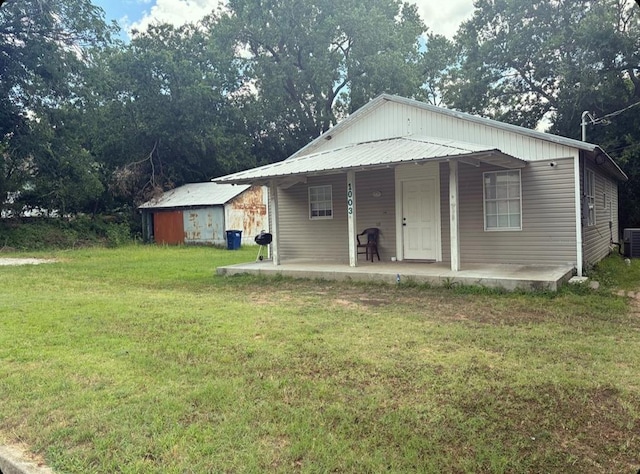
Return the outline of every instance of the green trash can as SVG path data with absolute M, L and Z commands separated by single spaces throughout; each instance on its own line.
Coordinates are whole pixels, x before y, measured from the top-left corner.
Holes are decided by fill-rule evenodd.
M 240 249 L 241 245 L 242 230 L 226 230 L 227 242 L 227 250 L 235 250 Z

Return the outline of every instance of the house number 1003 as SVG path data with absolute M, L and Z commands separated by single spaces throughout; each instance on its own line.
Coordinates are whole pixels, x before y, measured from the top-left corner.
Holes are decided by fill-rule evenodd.
M 352 185 L 350 182 L 348 185 L 347 199 L 348 209 L 348 214 L 351 215 L 353 214 L 353 194 Z

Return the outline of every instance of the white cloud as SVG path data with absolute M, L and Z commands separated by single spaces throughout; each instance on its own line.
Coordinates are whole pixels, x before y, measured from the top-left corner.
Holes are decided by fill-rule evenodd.
M 415 2 L 418 7 L 418 11 L 430 32 L 440 34 L 452 39 L 458 29 L 461 22 L 470 18 L 474 12 L 473 0 L 450 0 L 446 1 L 438 0 L 419 0 Z
M 146 30 L 149 25 L 156 23 L 167 23 L 178 26 L 191 22 L 197 21 L 209 14 L 218 7 L 220 0 L 156 0 L 149 10 L 145 10 L 143 17 L 139 20 L 129 25 L 127 30 L 136 29 L 142 31 Z M 149 0 L 145 0 L 145 3 L 153 3 Z
M 155 0 L 140 0 L 146 4 L 153 4 L 149 10 L 145 10 L 142 19 L 126 25 L 126 30 L 137 29 L 143 31 L 151 24 L 155 22 L 162 23 L 168 23 L 178 26 L 190 22 L 197 21 L 217 8 L 221 2 L 217 0 Z M 441 34 L 450 38 L 455 34 L 461 21 L 470 18 L 473 12 L 473 0 L 416 0 L 419 12 L 430 32 Z

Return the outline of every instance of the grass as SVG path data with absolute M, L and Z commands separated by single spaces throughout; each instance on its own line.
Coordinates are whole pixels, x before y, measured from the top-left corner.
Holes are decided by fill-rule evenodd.
M 0 268 L 0 441 L 28 446 L 59 473 L 303 472 L 485 472 L 489 473 L 574 472 L 635 472 L 640 466 L 640 320 L 629 300 L 604 291 L 568 289 L 555 294 L 503 294 L 470 290 L 261 278 L 245 276 L 221 278 L 214 275 L 216 266 L 256 258 L 253 247 L 234 252 L 211 248 L 134 246 L 111 249 L 87 249 L 35 254 L 60 259 L 58 264 Z M 605 264 L 623 267 L 622 261 Z
M 610 257 L 602 261 L 594 268 L 587 272 L 589 276 L 605 285 L 608 288 L 618 288 L 622 290 L 635 291 L 640 290 L 640 261 L 636 260 L 629 260 L 626 262 L 624 257 L 617 253 L 613 253 Z

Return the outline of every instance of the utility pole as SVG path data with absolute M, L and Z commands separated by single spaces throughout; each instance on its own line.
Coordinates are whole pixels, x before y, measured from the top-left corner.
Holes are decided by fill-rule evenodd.
M 594 123 L 595 122 L 595 118 L 593 117 L 589 111 L 584 111 L 582 114 L 581 119 L 582 141 L 586 143 L 586 125 L 590 123 Z M 587 117 L 589 118 L 590 122 L 586 121 Z

